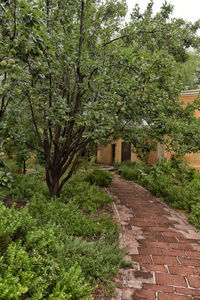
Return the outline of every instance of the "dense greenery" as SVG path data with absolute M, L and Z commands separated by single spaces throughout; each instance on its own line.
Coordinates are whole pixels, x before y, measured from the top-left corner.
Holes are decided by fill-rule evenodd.
M 46 171 L 46 180 L 51 196 L 59 195 L 63 186 L 72 175 L 82 153 L 90 143 L 103 142 L 110 136 L 118 135 L 122 127 L 135 146 L 141 143 L 142 136 L 160 139 L 174 131 L 178 134 L 189 122 L 190 110 L 184 111 L 177 99 L 182 86 L 176 70 L 176 63 L 188 60 L 186 50 L 191 46 L 196 48 L 200 39 L 196 35 L 199 25 L 185 22 L 181 19 L 169 19 L 173 8 L 165 2 L 160 11 L 154 17 L 152 0 L 143 14 L 136 5 L 129 23 L 123 22 L 126 12 L 125 0 L 74 0 L 14 0 L 1 2 L 0 19 L 0 129 L 3 149 L 9 156 L 16 155 L 18 162 L 22 164 L 27 158 L 31 147 L 44 162 Z M 150 125 L 144 129 L 144 121 Z M 176 126 L 179 119 L 182 125 Z
M 82 171 L 73 176 L 64 188 L 60 199 L 54 198 L 49 198 L 48 189 L 42 179 L 45 173 L 39 171 L 24 175 L 19 175 L 13 178 L 12 188 L 0 187 L 1 197 L 10 208 L 0 202 L 0 298 L 5 300 L 10 299 L 92 299 L 92 293 L 96 290 L 97 286 L 104 287 L 104 291 L 111 294 L 113 286 L 113 280 L 119 268 L 123 265 L 123 250 L 119 250 L 118 239 L 118 229 L 109 214 L 102 214 L 100 210 L 113 200 L 98 187 L 93 185 L 84 180 L 89 174 Z M 15 201 L 18 209 L 12 206 Z
M 88 173 L 88 175 L 86 177 L 86 181 L 90 182 L 90 184 L 97 184 L 99 186 L 104 187 L 108 187 L 112 181 L 112 175 L 105 171 L 101 170 L 95 170 L 92 172 Z
M 183 64 L 178 63 L 177 66 L 179 68 L 177 68 L 184 85 L 184 90 L 200 89 L 200 55 L 199 50 L 197 51 L 198 50 L 195 51 L 189 51 L 188 54 L 188 60 Z
M 137 182 L 145 186 L 150 190 L 152 194 L 159 197 L 171 205 L 172 207 L 184 210 L 189 214 L 189 221 L 195 225 L 200 230 L 200 209 L 199 205 L 200 197 L 200 174 L 181 160 L 174 159 L 173 157 L 170 161 L 164 160 L 159 161 L 156 165 L 152 167 L 148 166 L 142 162 L 132 163 L 125 163 L 119 166 L 118 167 L 120 171 L 123 178 Z

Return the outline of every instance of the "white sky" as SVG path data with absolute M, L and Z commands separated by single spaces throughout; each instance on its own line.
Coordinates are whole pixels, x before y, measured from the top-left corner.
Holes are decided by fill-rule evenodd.
M 188 21 L 193 21 L 191 22 L 197 21 L 200 17 L 200 0 L 168 0 L 167 2 L 173 5 L 174 7 L 174 11 L 172 16 L 175 17 L 182 18 Z M 149 2 L 149 0 L 126 0 L 129 10 L 129 15 L 132 11 L 133 6 L 134 7 L 136 3 L 138 3 L 140 7 L 142 12 L 143 12 Z M 164 0 L 154 0 L 154 12 L 157 13 L 164 2 Z

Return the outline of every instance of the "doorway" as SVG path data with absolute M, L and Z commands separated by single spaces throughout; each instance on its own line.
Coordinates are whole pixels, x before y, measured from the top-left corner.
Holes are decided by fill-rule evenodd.
M 131 161 L 131 143 L 123 142 L 122 145 L 122 154 L 121 159 L 122 163 L 124 161 Z
M 116 148 L 116 144 L 112 144 L 112 164 L 115 164 L 115 156 Z

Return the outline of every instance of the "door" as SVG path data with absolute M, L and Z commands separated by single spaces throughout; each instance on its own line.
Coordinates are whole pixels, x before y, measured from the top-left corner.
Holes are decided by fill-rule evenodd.
M 123 142 L 122 145 L 122 161 L 121 159 L 122 163 L 124 161 L 131 161 L 131 143 Z
M 116 144 L 112 144 L 112 164 L 115 164 L 115 154 Z

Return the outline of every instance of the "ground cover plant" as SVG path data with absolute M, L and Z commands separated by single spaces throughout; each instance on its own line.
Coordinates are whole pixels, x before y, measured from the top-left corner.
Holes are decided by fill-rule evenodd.
M 123 259 L 124 251 L 119 249 L 118 238 L 118 227 L 113 221 L 108 209 L 104 206 L 113 201 L 99 186 L 90 184 L 86 179 L 89 174 L 95 171 L 81 171 L 74 175 L 62 191 L 61 198 L 50 198 L 47 187 L 42 179 L 44 174 L 37 171 L 29 174 L 16 176 L 12 188 L 0 188 L 6 204 L 8 198 L 9 209 L 1 200 L 0 208 L 0 299 L 78 299 L 92 299 L 98 287 L 108 294 L 113 293 L 113 280 L 120 267 L 125 266 Z M 18 209 L 10 205 L 16 201 Z M 105 214 L 103 210 L 109 213 Z
M 191 223 L 195 225 L 197 229 L 200 229 L 200 209 L 199 205 L 200 199 L 200 174 L 194 169 L 190 167 L 181 159 L 177 159 L 173 157 L 171 160 L 161 160 L 155 165 L 153 167 L 149 166 L 142 162 L 124 163 L 117 167 L 122 177 L 128 180 L 134 181 L 146 187 L 150 190 L 152 194 L 162 199 L 168 203 L 174 208 L 180 209 L 186 211 L 189 215 L 188 219 Z

